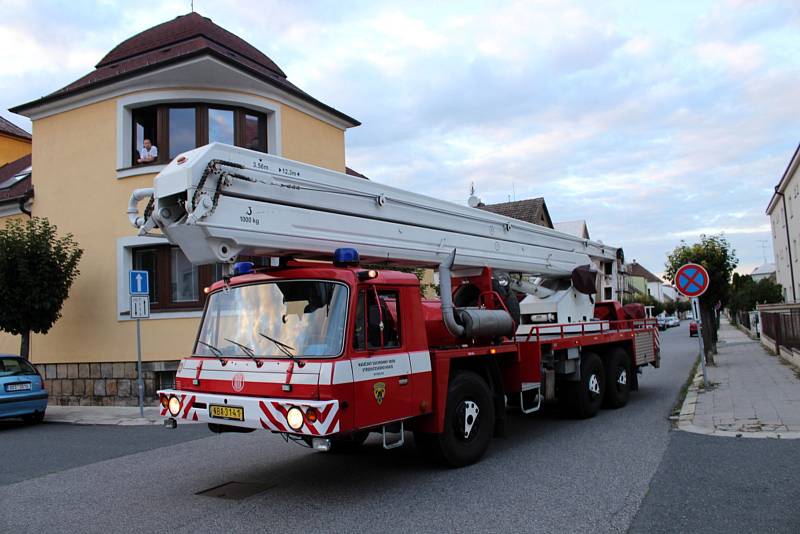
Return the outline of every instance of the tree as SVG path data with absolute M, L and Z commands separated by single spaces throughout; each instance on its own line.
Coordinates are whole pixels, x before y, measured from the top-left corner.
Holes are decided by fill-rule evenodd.
M 768 278 L 755 282 L 750 275 L 741 275 L 734 273 L 732 278 L 731 291 L 731 295 L 728 303 L 728 307 L 731 312 L 733 317 L 737 317 L 738 312 L 748 312 L 756 309 L 756 304 L 777 303 L 782 301 L 782 288 L 780 285 Z
M 713 364 L 713 356 L 716 352 L 716 347 L 718 323 L 715 309 L 718 304 L 725 306 L 729 298 L 731 286 L 730 282 L 733 271 L 738 264 L 738 260 L 731 245 L 723 235 L 713 236 L 701 235 L 700 243 L 689 245 L 684 241 L 668 256 L 666 264 L 666 277 L 675 283 L 675 274 L 680 267 L 687 263 L 694 263 L 702 265 L 709 273 L 709 286 L 706 292 L 699 298 L 702 326 L 702 331 L 706 360 L 709 364 Z
M 26 221 L 10 220 L 0 232 L 0 330 L 21 336 L 20 355 L 28 360 L 30 348 L 30 332 L 46 333 L 61 316 L 61 310 L 74 280 L 79 275 L 78 264 L 83 253 L 70 234 L 58 238 L 57 228 L 45 218 L 34 217 Z

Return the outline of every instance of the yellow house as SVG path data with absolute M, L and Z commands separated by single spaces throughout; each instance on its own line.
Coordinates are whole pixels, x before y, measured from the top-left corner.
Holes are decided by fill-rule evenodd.
M 31 153 L 31 135 L 25 131 L 4 118 L 0 116 L 0 167 L 17 160 Z
M 178 359 L 190 352 L 203 305 L 203 287 L 221 275 L 218 266 L 193 266 L 162 238 L 137 237 L 124 212 L 132 189 L 150 186 L 156 173 L 177 153 L 214 141 L 238 145 L 345 172 L 345 130 L 360 123 L 299 89 L 273 61 L 251 45 L 198 14 L 190 13 L 137 34 L 112 49 L 88 75 L 49 95 L 10 110 L 31 118 L 33 134 L 32 167 L 36 193 L 31 209 L 34 216 L 48 217 L 62 233 L 71 232 L 84 250 L 80 274 L 63 309 L 63 316 L 48 334 L 31 336 L 31 360 L 44 370 L 53 402 L 64 404 L 136 404 L 135 323 L 130 320 L 127 273 L 133 268 L 150 271 L 152 319 L 142 322 L 142 346 L 147 397 L 172 382 Z M 0 333 L 0 352 L 16 352 L 20 343 L 16 337 Z

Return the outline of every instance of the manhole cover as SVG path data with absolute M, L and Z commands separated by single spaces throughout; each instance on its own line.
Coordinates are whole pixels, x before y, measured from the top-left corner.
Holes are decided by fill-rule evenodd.
M 248 482 L 237 482 L 233 481 L 196 493 L 196 495 L 200 495 L 235 500 L 241 500 L 263 492 L 269 490 L 276 484 Z

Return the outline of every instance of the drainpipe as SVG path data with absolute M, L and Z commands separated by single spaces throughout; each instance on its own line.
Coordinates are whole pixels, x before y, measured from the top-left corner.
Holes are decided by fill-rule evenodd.
M 783 204 L 784 217 L 787 241 L 787 245 L 789 264 L 790 275 L 792 290 L 792 296 L 793 302 L 797 302 L 795 281 L 791 248 L 791 242 L 789 228 L 789 222 L 787 213 L 786 200 L 784 193 L 780 192 L 778 186 L 775 186 L 775 194 L 781 196 Z
M 25 207 L 25 205 L 30 198 L 28 195 L 26 195 L 19 199 L 19 208 L 21 212 L 25 214 L 30 218 L 32 218 L 32 212 Z

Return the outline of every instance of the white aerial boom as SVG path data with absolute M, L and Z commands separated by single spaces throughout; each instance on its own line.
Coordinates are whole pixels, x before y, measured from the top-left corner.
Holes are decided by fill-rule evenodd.
M 171 243 L 178 245 L 193 264 L 231 262 L 240 254 L 264 256 L 327 257 L 338 247 L 355 247 L 366 262 L 438 267 L 456 249 L 453 269 L 491 267 L 498 270 L 546 278 L 568 278 L 576 267 L 590 264 L 590 257 L 614 261 L 618 249 L 529 223 L 290 160 L 237 147 L 215 143 L 181 154 L 157 175 L 154 188 L 135 190 L 128 208 L 129 219 L 144 235 L 158 227 Z M 143 216 L 138 214 L 138 202 L 151 198 Z

